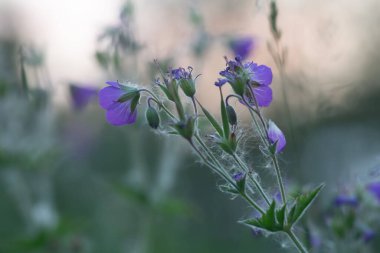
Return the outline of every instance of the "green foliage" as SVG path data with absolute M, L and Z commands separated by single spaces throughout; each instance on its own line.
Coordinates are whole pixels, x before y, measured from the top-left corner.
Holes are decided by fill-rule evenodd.
M 270 232 L 275 232 L 284 231 L 284 228 L 286 224 L 286 205 L 284 205 L 281 209 L 277 210 L 276 209 L 276 202 L 273 200 L 267 211 L 259 218 L 249 219 L 242 221 L 242 223 L 262 229 L 263 229 Z
M 309 192 L 301 194 L 296 198 L 295 202 L 289 212 L 288 217 L 288 221 L 292 226 L 303 216 L 306 211 L 311 205 L 318 195 L 323 188 L 325 184 L 321 184 L 313 190 Z
M 216 120 L 208 110 L 206 109 L 197 101 L 201 108 L 204 114 L 208 120 L 217 132 L 220 135 L 218 136 L 223 136 L 223 130 L 219 123 Z

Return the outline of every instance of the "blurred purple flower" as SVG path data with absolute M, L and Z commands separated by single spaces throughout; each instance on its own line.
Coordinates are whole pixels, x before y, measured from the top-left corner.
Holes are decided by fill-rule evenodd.
M 106 82 L 109 86 L 104 88 L 99 91 L 99 104 L 102 108 L 106 110 L 106 118 L 109 123 L 116 126 L 120 126 L 129 124 L 133 124 L 136 120 L 137 114 L 136 108 L 132 108 L 132 102 L 139 94 L 138 90 L 134 88 L 122 85 L 117 82 Z
M 269 120 L 268 127 L 268 137 L 269 141 L 273 144 L 277 142 L 276 149 L 276 153 L 278 153 L 282 151 L 285 147 L 286 145 L 286 141 L 285 137 L 283 133 L 277 126 L 273 121 Z
M 317 249 L 321 247 L 322 243 L 321 238 L 317 233 L 312 232 L 310 235 L 309 241 L 310 239 L 310 244 L 313 249 Z
M 74 108 L 79 110 L 82 109 L 88 105 L 91 101 L 93 99 L 97 96 L 97 89 L 93 87 L 78 85 L 74 84 L 70 84 L 70 92 L 72 100 L 72 105 L 73 103 Z
M 367 185 L 367 190 L 376 197 L 379 202 L 380 202 L 380 182 L 373 182 Z
M 375 231 L 374 231 L 371 229 L 365 229 L 363 232 L 362 237 L 364 242 L 367 243 L 371 241 L 376 235 Z
M 359 203 L 358 199 L 354 196 L 342 195 L 338 195 L 334 200 L 335 207 L 336 206 L 340 207 L 343 206 L 347 206 L 356 207 L 360 204 Z
M 246 59 L 254 48 L 255 46 L 254 39 L 250 37 L 243 37 L 239 38 L 236 38 L 231 40 L 229 44 L 230 49 L 232 50 L 235 55 L 241 57 L 242 59 Z
M 227 65 L 226 69 L 220 72 L 220 75 L 224 77 L 224 78 L 218 80 L 215 84 L 217 86 L 221 86 L 227 82 L 231 84 L 232 87 L 237 94 L 242 95 L 249 101 L 247 102 L 254 105 L 257 101 L 257 105 L 261 107 L 265 107 L 269 106 L 272 100 L 272 90 L 269 86 L 272 82 L 273 77 L 272 72 L 270 68 L 264 65 L 259 65 L 253 62 L 247 62 L 243 64 L 240 57 L 236 57 L 234 62 L 233 60 L 227 61 Z M 252 96 L 251 91 L 254 95 L 254 99 Z
M 192 68 L 190 67 L 188 67 L 189 72 L 188 70 L 187 72 L 184 68 L 180 67 L 181 68 L 173 69 L 171 70 L 171 74 L 173 79 L 177 80 L 184 79 L 191 79 Z

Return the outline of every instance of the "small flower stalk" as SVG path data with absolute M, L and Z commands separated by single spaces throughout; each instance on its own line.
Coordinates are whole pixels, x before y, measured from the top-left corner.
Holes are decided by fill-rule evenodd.
M 278 157 L 284 150 L 286 146 L 286 139 L 284 134 L 274 122 L 265 118 L 262 110 L 270 105 L 273 99 L 271 85 L 273 77 L 271 69 L 265 65 L 260 65 L 252 61 L 243 61 L 243 56 L 247 57 L 244 50 L 240 50 L 239 56 L 232 60 L 226 59 L 226 68 L 220 72 L 221 77 L 215 82 L 216 90 L 220 96 L 220 113 L 218 117 L 211 114 L 201 103 L 197 98 L 196 85 L 197 77 L 193 77 L 193 67 L 185 68 L 181 67 L 164 71 L 160 69 L 161 76 L 155 80 L 155 85 L 159 88 L 151 90 L 117 82 L 107 82 L 108 86 L 99 91 L 99 104 L 106 112 L 106 119 L 110 124 L 118 126 L 131 124 L 135 122 L 139 105 L 145 101 L 147 105 L 145 114 L 147 123 L 151 128 L 175 135 L 186 140 L 205 165 L 225 181 L 219 188 L 235 198 L 240 197 L 248 203 L 256 214 L 253 218 L 249 217 L 240 222 L 255 231 L 270 233 L 282 233 L 287 235 L 299 252 L 309 252 L 294 232 L 294 228 L 321 191 L 323 184 L 294 198 L 289 197 L 283 183 Z M 271 198 L 262 184 L 254 166 L 249 165 L 241 158 L 240 151 L 241 128 L 235 108 L 231 104 L 232 99 L 238 101 L 237 105 L 248 111 L 252 117 L 252 130 L 242 129 L 246 131 L 253 131 L 260 141 L 259 145 L 264 158 L 270 161 L 276 176 L 277 189 L 282 198 Z M 223 89 L 226 84 L 231 85 L 233 93 L 225 95 Z M 209 127 L 200 127 L 199 120 L 205 120 Z M 219 151 L 209 148 L 216 145 Z M 193 108 L 189 109 L 187 104 L 191 104 Z

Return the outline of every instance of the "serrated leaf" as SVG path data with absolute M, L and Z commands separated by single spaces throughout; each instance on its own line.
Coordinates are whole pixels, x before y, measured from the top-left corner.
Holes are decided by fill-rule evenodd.
M 293 206 L 289 212 L 288 217 L 289 222 L 292 226 L 293 225 L 301 218 L 317 196 L 324 186 L 324 184 L 321 184 L 321 185 L 317 187 L 313 190 L 310 192 L 302 194 L 297 197 Z
M 270 232 L 274 232 L 283 231 L 284 229 L 283 225 L 285 218 L 281 218 L 286 216 L 285 215 L 285 206 L 276 212 L 276 202 L 274 201 L 273 200 L 268 210 L 259 218 L 249 219 L 242 221 L 242 223 L 262 229 L 266 230 Z M 281 219 L 281 223 L 279 222 L 278 217 Z
M 283 228 L 286 224 L 286 205 L 285 203 L 281 209 L 276 211 L 276 215 L 277 221 Z

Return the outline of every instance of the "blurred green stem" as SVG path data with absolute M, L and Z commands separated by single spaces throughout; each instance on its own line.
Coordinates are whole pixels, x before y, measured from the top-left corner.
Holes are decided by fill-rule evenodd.
M 285 231 L 288 235 L 289 237 L 293 242 L 295 246 L 298 250 L 301 253 L 308 253 L 308 251 L 303 245 L 291 229 L 287 230 L 289 231 Z

